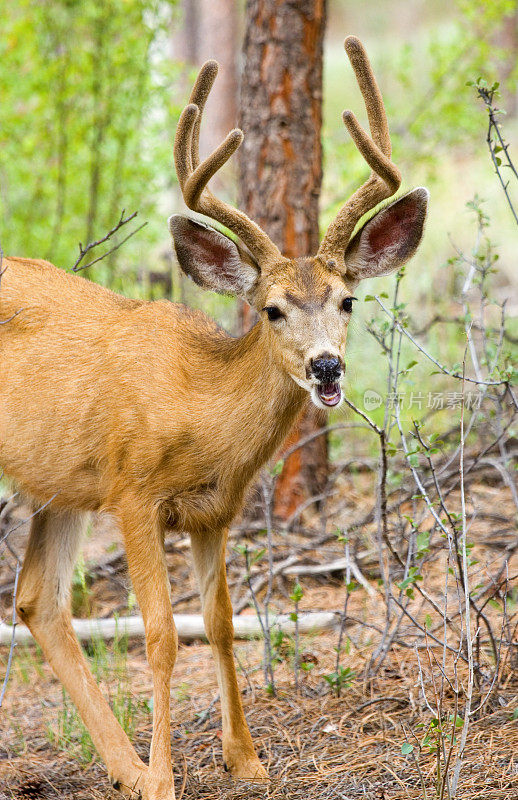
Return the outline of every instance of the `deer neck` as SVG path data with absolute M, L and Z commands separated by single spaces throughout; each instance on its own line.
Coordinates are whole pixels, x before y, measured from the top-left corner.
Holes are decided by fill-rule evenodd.
M 272 333 L 264 322 L 260 321 L 246 334 L 238 339 L 226 340 L 225 348 L 219 355 L 224 361 L 223 369 L 218 370 L 220 386 L 215 388 L 224 400 L 226 412 L 221 420 L 221 433 L 234 453 L 241 453 L 242 467 L 254 471 L 271 456 L 280 445 L 308 400 L 308 393 L 296 384 L 275 358 L 272 343 Z

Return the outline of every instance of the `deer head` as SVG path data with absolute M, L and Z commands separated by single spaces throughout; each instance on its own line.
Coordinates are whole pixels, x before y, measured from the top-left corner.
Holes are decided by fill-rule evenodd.
M 242 212 L 221 201 L 206 187 L 210 179 L 239 147 L 244 137 L 239 129 L 231 131 L 221 145 L 201 163 L 199 159 L 199 132 L 203 108 L 217 74 L 218 64 L 209 60 L 201 69 L 187 105 L 180 118 L 175 136 L 174 153 L 177 175 L 187 207 L 217 221 L 234 233 L 241 241 L 236 242 L 214 228 L 182 216 L 173 215 L 168 222 L 181 269 L 202 287 L 245 298 L 259 313 L 269 347 L 277 363 L 298 384 L 309 392 L 314 403 L 321 408 L 337 407 L 342 399 L 341 384 L 345 375 L 344 352 L 348 325 L 354 305 L 353 291 L 362 279 L 385 275 L 403 265 L 415 252 L 422 236 L 428 197 L 426 188 L 415 189 L 379 211 L 352 236 L 355 227 L 365 214 L 396 193 L 401 183 L 400 173 L 391 160 L 391 142 L 382 98 L 363 46 L 355 36 L 345 40 L 345 49 L 353 68 L 366 105 L 371 135 L 366 134 L 351 111 L 344 111 L 343 120 L 358 149 L 372 170 L 370 177 L 345 203 L 328 229 L 315 257 L 291 260 L 285 257 L 262 229 Z

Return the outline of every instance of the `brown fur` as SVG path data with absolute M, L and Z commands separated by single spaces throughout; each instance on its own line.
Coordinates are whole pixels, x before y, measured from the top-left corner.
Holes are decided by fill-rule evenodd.
M 260 323 L 244 339 L 232 339 L 200 312 L 163 301 L 149 302 L 128 301 L 86 280 L 68 274 L 48 264 L 8 258 L 0 296 L 1 319 L 21 308 L 22 312 L 0 330 L 0 353 L 4 378 L 0 391 L 0 460 L 7 472 L 40 503 L 51 501 L 55 509 L 114 510 L 128 480 L 158 509 L 176 494 L 181 495 L 180 508 L 189 508 L 189 495 L 198 496 L 197 487 L 216 481 L 219 499 L 191 515 L 186 509 L 179 516 L 188 531 L 225 526 L 239 509 L 244 490 L 258 468 L 278 446 L 307 397 L 265 354 L 271 333 Z M 255 439 L 250 440 L 250 432 L 259 416 L 262 423 Z M 59 442 L 60 457 L 56 463 L 55 448 Z M 274 432 L 266 442 L 262 431 Z

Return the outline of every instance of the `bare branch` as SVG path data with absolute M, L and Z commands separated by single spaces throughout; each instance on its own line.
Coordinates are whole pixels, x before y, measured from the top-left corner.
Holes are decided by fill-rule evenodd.
M 497 117 L 498 114 L 502 113 L 493 103 L 496 91 L 496 85 L 490 88 L 480 85 L 476 85 L 478 96 L 482 99 L 486 106 L 489 120 L 486 140 L 492 161 L 497 175 L 505 195 L 508 204 L 515 221 L 518 225 L 518 214 L 514 207 L 512 200 L 509 193 L 509 181 L 504 180 L 501 170 L 502 166 L 507 167 L 518 180 L 518 172 L 513 163 L 508 152 L 509 144 L 506 143 L 502 135 Z M 500 153 L 504 154 L 506 164 L 502 164 Z
M 406 336 L 423 355 L 436 365 L 441 372 L 451 377 L 484 386 L 497 386 L 508 385 L 508 380 L 492 381 L 479 380 L 462 375 L 449 369 L 443 365 L 429 353 L 425 349 L 400 323 L 377 295 L 374 296 L 376 300 L 383 310 L 392 320 L 398 331 Z
M 89 243 L 83 248 L 82 243 L 79 243 L 79 256 L 71 269 L 75 272 L 85 269 L 105 258 L 117 250 L 129 239 L 137 233 L 149 223 L 145 222 L 134 230 L 119 243 L 98 257 L 86 264 L 80 265 L 86 254 L 96 247 L 106 242 L 119 230 L 137 216 L 138 210 L 124 218 L 125 209 L 123 209 L 118 222 L 105 236 L 96 241 Z

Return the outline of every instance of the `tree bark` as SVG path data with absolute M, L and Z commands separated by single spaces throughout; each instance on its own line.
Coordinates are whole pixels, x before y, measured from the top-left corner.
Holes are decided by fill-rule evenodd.
M 265 230 L 286 256 L 293 258 L 316 254 L 319 242 L 318 211 L 322 174 L 322 151 L 321 144 L 323 43 L 327 0 L 247 0 L 240 126 L 246 135 L 240 150 L 240 206 Z M 321 493 L 327 479 L 327 440 L 323 435 L 288 458 L 277 484 L 275 512 L 284 519 L 291 514 L 303 498 Z M 287 447 L 321 427 L 325 421 L 324 414 L 313 406 L 308 406 L 287 443 Z M 250 322 L 249 314 L 243 314 L 244 327 Z

